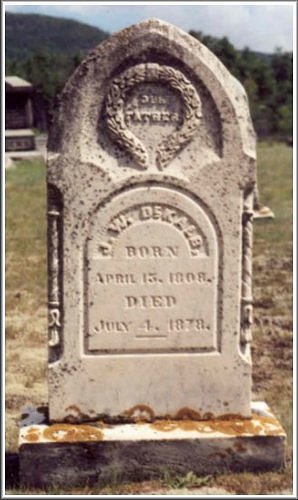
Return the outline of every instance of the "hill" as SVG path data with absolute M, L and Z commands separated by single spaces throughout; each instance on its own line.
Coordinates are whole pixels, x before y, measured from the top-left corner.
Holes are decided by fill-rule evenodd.
M 108 33 L 95 27 L 72 20 L 35 14 L 18 14 L 6 12 L 5 32 L 6 42 L 6 57 L 18 61 L 22 60 L 29 57 L 40 50 L 46 50 L 50 52 L 57 52 L 72 56 L 70 55 L 85 53 L 110 35 Z
M 19 14 L 7 12 L 6 15 L 5 32 L 6 42 L 6 57 L 18 61 L 28 57 L 37 52 L 44 50 L 63 53 L 69 55 L 80 53 L 85 53 L 110 35 L 109 33 L 95 27 L 73 20 L 37 14 Z M 251 51 L 251 54 L 269 63 L 271 62 L 273 55 L 255 51 Z
M 35 89 L 34 112 L 36 128 L 47 129 L 55 97 L 62 89 L 66 81 L 89 50 L 97 45 L 111 34 L 97 28 L 73 20 L 34 14 L 23 14 L 7 13 L 5 26 L 6 44 L 6 74 L 19 76 L 31 82 Z M 227 37 L 218 38 L 193 30 L 189 33 L 199 40 L 211 50 L 244 86 L 248 95 L 253 122 L 258 135 L 265 137 L 276 135 L 284 137 L 292 136 L 293 82 L 293 54 L 279 51 L 274 54 L 264 54 L 260 52 L 251 51 L 248 47 L 241 51 L 236 49 Z

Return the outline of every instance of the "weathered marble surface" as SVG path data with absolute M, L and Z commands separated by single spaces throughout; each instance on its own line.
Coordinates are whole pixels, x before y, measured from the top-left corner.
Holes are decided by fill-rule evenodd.
M 85 484 L 85 482 L 102 484 L 109 481 L 134 480 L 161 477 L 167 472 L 182 474 L 192 471 L 197 474 L 205 474 L 234 471 L 262 471 L 278 469 L 284 466 L 286 438 L 285 433 L 280 424 L 265 403 L 252 403 L 252 419 L 240 419 L 230 418 L 206 421 L 182 420 L 159 420 L 152 423 L 118 424 L 110 426 L 100 421 L 89 424 L 47 424 L 42 412 L 30 409 L 24 416 L 20 432 L 20 475 L 23 484 L 45 487 L 51 485 L 72 486 Z
M 134 420 L 141 411 L 152 417 L 178 417 L 189 414 L 198 418 L 210 418 L 229 413 L 250 416 L 251 366 L 250 349 L 252 314 L 251 280 L 252 220 L 252 192 L 255 181 L 255 139 L 244 89 L 209 50 L 192 37 L 170 25 L 154 18 L 124 30 L 96 47 L 70 78 L 64 89 L 49 138 L 48 151 L 49 323 L 49 408 L 51 421 L 85 421 L 102 417 Z

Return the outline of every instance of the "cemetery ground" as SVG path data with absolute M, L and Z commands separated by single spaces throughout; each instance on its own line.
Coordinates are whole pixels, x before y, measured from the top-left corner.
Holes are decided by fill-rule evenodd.
M 53 490 L 29 490 L 23 487 L 18 477 L 18 427 L 22 406 L 47 404 L 47 307 L 46 232 L 46 196 L 45 165 L 42 160 L 18 162 L 16 168 L 9 169 L 6 174 L 6 416 L 7 494 L 108 494 L 164 494 L 174 488 L 189 494 L 203 486 L 205 494 L 225 493 L 250 495 L 257 494 L 290 494 L 292 490 L 292 149 L 286 144 L 263 142 L 258 145 L 258 177 L 261 202 L 273 210 L 276 218 L 255 220 L 254 226 L 253 292 L 254 296 L 254 317 L 252 350 L 253 364 L 253 400 L 266 402 L 280 420 L 288 436 L 286 468 L 279 472 L 230 474 L 198 477 L 191 473 L 183 477 L 173 476 L 170 471 L 164 471 L 164 478 L 141 482 L 117 483 L 116 477 L 114 483 L 101 487 L 83 485 L 79 488 Z

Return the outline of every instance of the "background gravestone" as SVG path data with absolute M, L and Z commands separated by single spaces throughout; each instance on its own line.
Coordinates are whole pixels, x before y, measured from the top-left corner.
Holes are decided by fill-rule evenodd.
M 48 187 L 49 193 L 49 328 L 50 362 L 49 366 L 50 418 L 55 421 L 71 420 L 80 421 L 101 417 L 134 418 L 140 415 L 152 417 L 193 415 L 200 419 L 229 413 L 251 416 L 251 362 L 250 355 L 251 295 L 251 238 L 252 192 L 255 181 L 255 137 L 244 90 L 209 50 L 191 37 L 171 26 L 156 20 L 150 20 L 126 30 L 99 45 L 80 66 L 65 86 L 49 139 Z
M 35 150 L 35 145 L 34 134 L 31 129 L 33 125 L 33 117 L 31 97 L 33 90 L 32 84 L 23 79 L 16 76 L 6 76 L 5 81 L 5 151 L 18 151 Z

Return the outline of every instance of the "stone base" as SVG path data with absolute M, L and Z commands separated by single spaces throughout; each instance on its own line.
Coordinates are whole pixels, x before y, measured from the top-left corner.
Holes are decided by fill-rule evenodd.
M 132 424 L 122 424 L 110 425 L 100 421 L 86 424 L 46 424 L 44 413 L 38 409 L 27 411 L 21 424 L 20 435 L 20 477 L 22 484 L 35 487 L 62 486 L 81 486 L 87 483 L 101 485 L 111 482 L 132 481 L 163 477 L 166 473 L 183 475 L 190 471 L 200 475 L 238 471 L 261 471 L 276 470 L 284 467 L 285 459 L 286 435 L 279 422 L 271 412 L 265 403 L 252 403 L 252 419 L 243 419 L 231 416 L 207 421 L 179 420 L 158 420 L 152 423 L 139 422 Z

